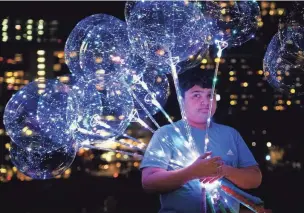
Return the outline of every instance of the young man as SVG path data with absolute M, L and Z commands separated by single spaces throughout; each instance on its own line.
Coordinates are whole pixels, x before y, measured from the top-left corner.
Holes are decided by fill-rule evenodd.
M 203 153 L 204 147 L 204 141 L 211 91 L 213 73 L 208 75 L 197 67 L 187 71 L 179 77 L 181 89 L 183 95 L 185 111 L 187 118 L 195 144 L 201 155 L 201 156 L 188 166 L 177 168 L 173 162 L 178 162 L 182 155 L 186 155 L 189 150 L 181 144 L 180 138 L 175 130 L 172 124 L 163 126 L 155 132 L 150 142 L 141 165 L 142 173 L 142 182 L 143 188 L 147 191 L 160 193 L 161 208 L 159 213 L 200 213 L 205 212 L 206 206 L 200 181 L 206 183 L 210 183 L 222 177 L 226 178 L 242 189 L 249 189 L 258 187 L 261 182 L 262 176 L 257 163 L 241 136 L 236 130 L 230 127 L 212 122 L 209 129 L 209 147 L 210 153 Z M 175 126 L 179 128 L 181 133 L 187 138 L 185 127 L 183 121 L 176 121 Z M 239 203 L 227 197 L 228 203 L 237 213 L 239 210 Z M 214 98 L 212 113 L 212 117 L 216 110 L 216 98 Z

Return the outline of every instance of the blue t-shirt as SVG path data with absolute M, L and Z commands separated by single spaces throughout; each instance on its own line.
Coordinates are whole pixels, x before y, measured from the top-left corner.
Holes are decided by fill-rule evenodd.
M 170 171 L 178 168 L 179 163 L 184 163 L 180 159 L 189 153 L 189 148 L 183 145 L 183 141 L 179 135 L 174 129 L 176 127 L 180 129 L 181 134 L 186 138 L 186 130 L 184 126 L 184 122 L 180 120 L 174 123 L 175 127 L 171 124 L 159 128 L 154 134 L 148 146 L 141 164 L 140 168 L 151 167 L 163 168 L 164 169 Z M 222 125 L 212 122 L 209 129 L 209 139 L 208 150 L 212 150 L 212 156 L 220 156 L 227 166 L 228 165 L 238 168 L 241 168 L 256 165 L 258 165 L 251 152 L 246 144 L 237 130 L 228 126 Z M 184 185 L 176 190 L 160 194 L 161 209 L 160 209 L 159 213 L 201 213 L 203 210 L 203 202 L 202 189 L 199 180 L 195 179 L 188 182 Z M 197 128 L 191 127 L 191 132 L 194 139 L 195 145 L 199 153 L 203 155 L 204 149 L 204 145 L 205 131 Z M 234 211 L 239 213 L 239 203 L 222 193 L 221 196 L 223 196 Z

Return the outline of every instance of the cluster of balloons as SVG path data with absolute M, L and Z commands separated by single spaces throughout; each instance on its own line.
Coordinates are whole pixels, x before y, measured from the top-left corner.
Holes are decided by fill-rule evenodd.
M 178 74 L 198 65 L 211 44 L 224 44 L 232 47 L 240 45 L 254 37 L 260 15 L 259 5 L 255 0 L 222 2 L 212 1 L 127 1 L 125 8 L 125 22 L 109 15 L 103 14 L 92 15 L 80 21 L 71 32 L 65 44 L 65 60 L 72 74 L 69 83 L 63 83 L 58 80 L 39 79 L 30 83 L 17 92 L 10 100 L 5 108 L 4 123 L 8 134 L 11 138 L 11 146 L 10 153 L 12 161 L 19 170 L 32 178 L 41 179 L 52 178 L 63 173 L 73 162 L 78 149 L 86 144 L 104 143 L 125 135 L 125 131 L 131 122 L 135 121 L 139 122 L 148 117 L 153 121 L 153 115 L 160 111 L 165 113 L 163 109 L 169 95 L 169 82 L 166 74 L 172 74 L 176 91 L 179 96 Z M 264 62 L 271 84 L 286 91 L 292 89 L 298 82 L 289 81 L 285 78 L 274 78 L 280 71 L 281 75 L 292 76 L 301 66 L 303 56 L 302 27 L 292 27 L 284 30 L 275 36 L 268 48 Z M 191 145 L 180 149 L 168 140 L 163 140 L 169 147 L 171 144 L 181 158 L 172 164 L 174 168 L 184 167 L 195 159 Z M 218 199 L 219 195 L 217 190 L 207 191 L 207 198 Z M 148 154 L 160 160 L 157 156 L 167 153 L 153 153 L 152 149 Z M 190 149 L 188 154 L 181 151 L 186 149 Z M 183 104 L 179 105 L 183 113 Z M 178 97 L 179 104 L 182 98 Z M 181 146 L 185 146 L 182 140 Z M 225 197 L 220 199 L 224 202 Z M 222 47 L 218 46 L 220 52 Z
M 203 2 L 173 1 L 128 1 L 125 7 L 125 22 L 109 15 L 103 14 L 92 15 L 80 21 L 71 32 L 65 44 L 65 60 L 71 72 L 72 83 L 66 84 L 57 80 L 39 79 L 30 83 L 17 92 L 10 100 L 5 108 L 4 121 L 5 127 L 12 141 L 11 155 L 12 161 L 20 171 L 33 178 L 42 179 L 51 178 L 60 174 L 71 165 L 78 149 L 82 146 L 83 141 L 90 142 L 113 140 L 122 135 L 130 123 L 135 120 L 134 116 L 144 119 L 155 114 L 165 105 L 169 95 L 169 82 L 166 75 L 171 73 L 172 63 L 178 66 L 177 72 L 182 72 L 194 66 L 198 65 L 211 44 L 216 40 L 228 42 L 232 46 L 240 45 L 253 37 L 259 16 L 259 10 L 257 2 L 253 1 L 240 2 L 236 1 L 226 2 L 207 1 Z

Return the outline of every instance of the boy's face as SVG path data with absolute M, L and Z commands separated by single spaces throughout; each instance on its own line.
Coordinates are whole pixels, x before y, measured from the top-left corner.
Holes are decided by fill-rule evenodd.
M 203 88 L 199 86 L 196 85 L 192 87 L 192 88 L 185 92 L 184 102 L 185 112 L 188 120 L 192 122 L 199 123 L 206 123 L 208 118 L 208 112 L 210 104 L 211 89 L 207 88 Z M 216 110 L 216 97 L 214 97 L 213 100 L 212 108 L 211 113 L 211 117 L 213 116 Z

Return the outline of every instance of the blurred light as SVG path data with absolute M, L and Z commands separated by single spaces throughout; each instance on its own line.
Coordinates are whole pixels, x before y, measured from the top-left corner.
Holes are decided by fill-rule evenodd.
M 17 168 L 15 166 L 12 168 L 13 172 L 17 173 L 15 172 L 17 172 Z
M 276 3 L 275 2 L 271 2 L 270 5 L 270 6 L 271 9 L 275 9 L 276 7 Z
M 39 55 L 44 55 L 45 53 L 45 51 L 43 50 L 38 50 L 37 53 Z
M 37 67 L 39 69 L 45 69 L 45 64 L 38 64 Z
M 230 71 L 229 74 L 230 76 L 231 74 L 231 76 L 235 74 L 235 72 L 234 71 Z
M 63 83 L 67 83 L 69 80 L 70 79 L 69 76 L 60 76 L 59 79 L 59 81 Z
M 36 73 L 40 76 L 43 76 L 47 73 L 43 70 L 40 70 Z
M 268 77 L 270 73 L 267 71 L 263 74 L 267 77 L 267 75 Z
M 263 111 L 267 111 L 268 109 L 268 107 L 267 106 L 263 106 L 262 109 Z
M 5 146 L 5 148 L 9 150 L 11 146 L 10 147 L 10 143 L 6 143 Z
M 3 25 L 7 25 L 8 23 L 8 19 L 3 19 L 2 24 Z
M 33 20 L 32 19 L 28 19 L 30 20 L 27 20 L 28 25 L 29 24 L 33 24 Z
M 230 97 L 230 99 L 237 99 L 239 97 L 235 94 L 231 94 Z
M 245 82 L 241 85 L 244 87 L 248 87 L 248 83 L 246 82 Z
M 255 147 L 256 146 L 256 142 L 252 142 L 252 146 Z
M 265 159 L 268 161 L 271 159 L 270 156 L 271 155 L 266 155 Z
M 22 29 L 21 28 L 21 25 L 15 25 L 15 29 L 18 30 Z
M 268 8 L 269 7 L 269 3 L 264 1 L 262 2 L 261 3 L 261 8 L 264 9 Z
M 8 36 L 3 36 L 2 38 L 2 42 L 4 42 L 8 41 Z
M 215 63 L 219 63 L 220 62 L 220 58 L 215 58 L 214 62 L 215 60 Z
M 237 101 L 233 100 L 231 100 L 230 103 L 230 105 L 236 105 L 237 103 Z
M 37 57 L 37 62 L 41 63 L 45 62 L 45 58 L 43 57 L 39 57 L 38 59 Z
M 270 15 L 272 16 L 276 14 L 276 11 L 274 10 L 270 10 L 269 12 L 269 16 Z
M 2 27 L 2 31 L 7 31 L 8 27 L 8 25 L 3 25 Z
M 64 174 L 69 175 L 71 174 L 71 169 L 70 168 L 68 169 L 64 172 Z
M 290 92 L 290 93 L 294 94 L 296 92 L 295 89 L 291 89 Z
M 29 30 L 33 29 L 32 28 L 32 25 L 28 25 L 25 27 Z
M 283 8 L 278 8 L 277 11 L 278 15 L 283 15 L 285 11 Z
M 204 58 L 202 61 L 203 64 L 207 64 L 208 60 L 207 62 L 207 59 Z
M 58 58 L 64 58 L 64 52 L 62 51 L 60 51 L 57 55 Z M 100 57 L 97 58 L 101 59 L 102 62 L 102 58 Z M 96 58 L 96 60 L 97 60 L 97 59 Z
M 289 99 L 286 103 L 287 105 L 291 105 L 291 101 Z
M 267 142 L 266 146 L 269 147 L 273 146 L 272 145 L 271 142 Z
M 263 75 L 263 71 L 261 70 L 259 70 L 258 69 L 257 74 L 262 75 Z
M 216 94 L 216 101 L 220 101 L 221 100 L 221 96 L 218 94 Z
M 53 70 L 56 71 L 60 71 L 61 69 L 61 64 L 54 64 L 53 66 Z

